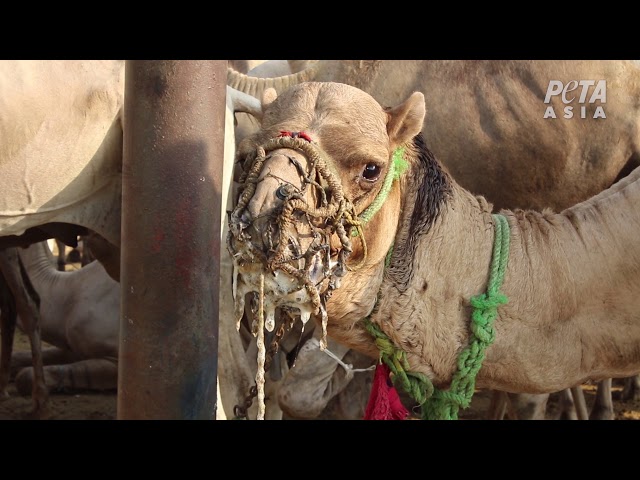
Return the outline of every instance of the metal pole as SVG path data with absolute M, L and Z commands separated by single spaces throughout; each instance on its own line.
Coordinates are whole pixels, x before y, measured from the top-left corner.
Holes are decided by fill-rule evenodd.
M 221 191 L 226 85 L 226 61 L 136 61 L 126 61 L 125 79 L 121 281 L 122 294 L 117 411 L 117 419 L 216 419 L 219 280 Z

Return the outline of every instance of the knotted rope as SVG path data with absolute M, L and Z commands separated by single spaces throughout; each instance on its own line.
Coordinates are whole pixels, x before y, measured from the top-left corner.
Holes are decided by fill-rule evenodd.
M 470 298 L 470 303 L 473 308 L 469 344 L 460 354 L 455 372 L 449 389 L 445 391 L 436 389 L 426 375 L 410 371 L 405 351 L 397 348 L 389 338 L 370 319 L 371 315 L 364 320 L 367 331 L 374 336 L 375 342 L 380 350 L 380 358 L 390 369 L 394 375 L 394 379 L 422 408 L 422 418 L 436 420 L 457 420 L 459 408 L 468 408 L 475 389 L 475 379 L 485 357 L 486 348 L 496 339 L 493 323 L 497 314 L 497 307 L 508 302 L 507 297 L 499 291 L 503 282 L 508 260 L 510 236 L 509 226 L 506 217 L 494 213 L 495 233 L 491 266 L 487 292 Z M 377 311 L 377 303 L 372 314 Z

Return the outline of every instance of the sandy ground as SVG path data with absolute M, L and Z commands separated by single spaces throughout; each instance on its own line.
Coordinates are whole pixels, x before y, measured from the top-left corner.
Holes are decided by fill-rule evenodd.
M 50 419 L 57 420 L 116 420 L 117 392 L 112 392 L 97 393 L 89 392 L 62 394 L 52 394 L 50 398 Z M 10 398 L 0 402 L 0 420 L 21 420 L 28 419 L 28 414 L 31 408 L 31 397 L 23 397 L 18 395 L 13 386 L 9 389 Z M 460 420 L 482 420 L 488 407 L 490 398 L 486 392 L 477 392 L 469 409 L 460 412 Z M 640 402 L 630 403 L 623 403 L 616 399 L 621 389 L 617 386 L 614 390 L 614 407 L 616 411 L 616 420 L 640 420 Z M 588 407 L 592 404 L 595 393 L 595 386 L 584 386 L 584 390 Z M 551 399 L 548 411 L 551 420 L 555 407 Z

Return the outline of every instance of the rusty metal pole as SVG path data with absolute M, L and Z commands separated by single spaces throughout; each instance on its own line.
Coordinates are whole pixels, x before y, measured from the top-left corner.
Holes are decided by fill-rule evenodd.
M 117 414 L 117 419 L 215 419 L 217 386 L 218 300 L 220 245 L 220 213 L 226 83 L 226 61 L 136 61 L 126 61 L 125 74 L 124 136 L 121 283 L 122 293 Z

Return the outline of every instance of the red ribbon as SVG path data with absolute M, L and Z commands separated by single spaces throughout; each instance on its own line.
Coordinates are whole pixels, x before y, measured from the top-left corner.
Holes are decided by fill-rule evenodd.
M 400 400 L 399 395 L 390 378 L 390 369 L 386 364 L 380 363 L 376 367 L 373 383 L 368 403 L 365 411 L 364 420 L 405 420 L 409 413 Z
M 280 131 L 279 137 L 284 137 L 301 138 L 309 142 L 310 143 L 312 143 L 312 139 L 311 139 L 310 135 L 304 132 L 303 132 L 302 132 Z

